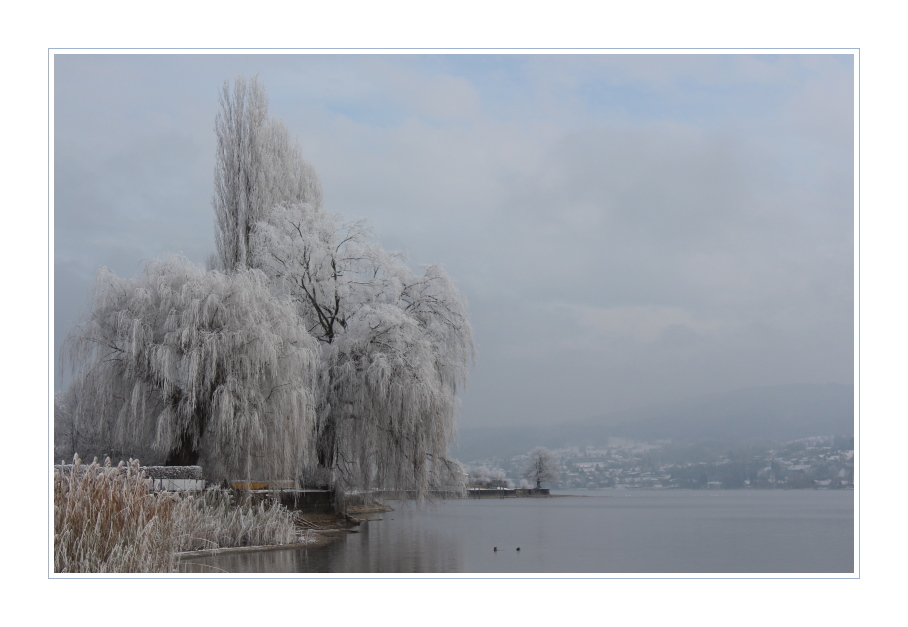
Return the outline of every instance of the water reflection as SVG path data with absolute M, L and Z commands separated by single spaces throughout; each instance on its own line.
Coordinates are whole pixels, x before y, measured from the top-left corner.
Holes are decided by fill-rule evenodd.
M 226 552 L 209 556 L 186 558 L 181 566 L 181 572 L 202 573 L 427 573 L 449 573 L 464 572 L 463 551 L 463 537 L 420 526 L 418 513 L 426 512 L 424 508 L 418 510 L 413 518 L 414 507 L 398 504 L 402 512 L 398 525 L 390 525 L 380 519 L 363 522 L 355 533 L 338 533 L 329 544 L 320 547 L 248 552 Z
M 334 572 L 327 557 L 327 546 L 316 549 L 296 549 L 241 552 L 226 552 L 215 555 L 186 558 L 181 564 L 181 572 L 218 574 L 223 573 L 325 573 Z
M 711 494 L 703 491 L 638 491 L 631 493 L 609 490 L 579 496 L 554 499 L 454 500 L 423 507 L 398 503 L 380 519 L 363 523 L 358 533 L 342 534 L 326 547 L 223 554 L 188 560 L 190 572 L 271 573 L 660 573 L 849 573 L 854 571 L 853 493 L 808 491 L 729 491 Z

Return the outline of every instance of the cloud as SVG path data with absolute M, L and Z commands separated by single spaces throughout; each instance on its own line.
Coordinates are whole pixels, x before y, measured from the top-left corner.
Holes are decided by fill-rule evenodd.
M 582 325 L 598 336 L 631 338 L 637 341 L 651 343 L 668 336 L 678 338 L 683 334 L 715 334 L 726 329 L 727 325 L 719 321 L 700 319 L 688 311 L 677 307 L 649 306 L 637 306 L 598 308 L 568 304 L 557 305 L 557 307 L 576 317 Z
M 214 151 L 213 120 L 222 81 L 239 73 L 259 72 L 269 92 L 271 113 L 284 120 L 323 179 L 326 209 L 369 219 L 386 248 L 405 249 L 412 263 L 442 263 L 470 300 L 480 359 L 464 398 L 463 424 L 596 414 L 606 407 L 754 383 L 848 381 L 853 365 L 853 147 L 850 141 L 853 65 L 850 58 L 788 55 L 594 55 L 73 55 L 55 64 L 55 259 L 67 286 L 83 279 L 87 293 L 98 264 L 132 275 L 148 257 L 179 250 L 200 262 L 213 247 L 210 198 Z M 77 290 L 59 284 L 54 324 L 82 305 L 73 300 Z
M 850 153 L 854 147 L 854 81 L 852 72 L 834 72 L 807 81 L 790 99 L 781 113 L 785 129 L 796 135 L 817 143 L 829 149 Z

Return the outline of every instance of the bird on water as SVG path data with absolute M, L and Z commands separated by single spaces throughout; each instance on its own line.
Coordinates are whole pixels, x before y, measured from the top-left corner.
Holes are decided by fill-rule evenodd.
M 520 551 L 520 547 L 517 547 L 516 550 L 519 551 Z
M 492 549 L 494 550 L 492 551 L 497 552 L 498 548 L 497 550 L 497 546 Z

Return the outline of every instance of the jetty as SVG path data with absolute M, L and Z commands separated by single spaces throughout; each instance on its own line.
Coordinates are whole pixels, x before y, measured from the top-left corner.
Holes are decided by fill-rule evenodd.
M 473 498 L 477 499 L 486 498 L 524 498 L 528 497 L 532 498 L 545 497 L 551 496 L 549 488 L 506 488 L 498 487 L 494 488 L 474 487 L 469 487 L 466 492 L 467 498 Z

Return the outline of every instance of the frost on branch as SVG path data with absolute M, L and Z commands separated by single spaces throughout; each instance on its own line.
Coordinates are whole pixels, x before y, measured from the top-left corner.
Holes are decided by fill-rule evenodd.
M 438 266 L 427 267 L 421 275 L 414 274 L 398 255 L 386 252 L 374 241 L 364 222 L 350 222 L 306 204 L 285 204 L 274 208 L 253 230 L 254 265 L 265 271 L 281 294 L 289 295 L 297 304 L 308 331 L 321 342 L 321 365 L 319 370 L 317 459 L 320 466 L 331 470 L 340 483 L 363 488 L 412 489 L 421 495 L 453 473 L 446 454 L 455 437 L 456 392 L 464 385 L 474 350 L 464 299 L 448 275 Z
M 92 311 L 69 339 L 69 351 L 76 375 L 69 406 L 73 428 L 94 438 L 108 448 L 126 447 L 132 453 L 178 465 L 203 465 L 210 480 L 256 475 L 296 477 L 315 434 L 314 395 L 317 344 L 305 330 L 291 302 L 273 297 L 265 274 L 249 269 L 229 274 L 204 270 L 177 256 L 148 262 L 143 276 L 124 280 L 104 269 L 99 274 Z
M 478 486 L 490 488 L 513 488 L 512 482 L 508 480 L 505 471 L 499 468 L 489 468 L 483 465 L 471 467 L 466 468 L 467 480 L 470 486 Z

